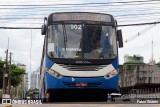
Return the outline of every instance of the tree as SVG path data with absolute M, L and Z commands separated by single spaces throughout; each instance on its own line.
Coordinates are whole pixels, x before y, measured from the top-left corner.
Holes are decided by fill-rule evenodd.
M 0 90 L 2 88 L 3 84 L 3 74 L 4 64 L 5 62 L 0 60 Z
M 23 74 L 25 74 L 25 70 L 17 67 L 15 64 L 12 64 L 11 67 L 11 72 L 12 70 L 11 77 L 11 86 L 15 86 L 14 87 L 19 85 L 21 82 L 23 78 L 22 77 Z
M 17 67 L 15 64 L 12 64 L 11 67 L 11 72 L 12 70 L 11 77 L 11 86 L 15 86 L 14 87 L 19 85 L 22 81 L 23 78 L 22 77 L 23 74 L 25 74 L 25 70 Z M 2 88 L 3 84 L 3 78 L 4 64 L 5 62 L 0 60 L 0 90 Z

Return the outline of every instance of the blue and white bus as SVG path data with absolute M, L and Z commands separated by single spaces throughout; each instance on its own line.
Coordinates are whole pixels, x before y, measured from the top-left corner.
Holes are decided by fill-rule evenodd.
M 40 74 L 40 97 L 49 100 L 53 99 L 55 95 L 59 96 L 61 94 L 66 92 L 67 94 L 75 92 L 83 94 L 90 94 L 92 95 L 97 94 L 98 97 L 103 98 L 107 98 L 108 93 L 112 93 L 118 89 L 118 69 L 119 65 L 118 58 L 118 47 L 123 47 L 123 43 L 121 30 L 117 30 L 117 23 L 113 16 L 109 14 L 96 13 L 82 12 L 61 12 L 59 13 L 53 13 L 48 16 L 48 18 L 45 17 L 41 32 L 45 36 L 44 39 L 43 52 L 41 61 Z

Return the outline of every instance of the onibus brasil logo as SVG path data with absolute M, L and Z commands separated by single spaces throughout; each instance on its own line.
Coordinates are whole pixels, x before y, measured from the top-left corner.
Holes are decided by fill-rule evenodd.
M 15 99 L 11 100 L 13 99 L 2 99 L 2 104 L 42 104 L 41 100 L 30 100 L 26 99 L 28 100 Z

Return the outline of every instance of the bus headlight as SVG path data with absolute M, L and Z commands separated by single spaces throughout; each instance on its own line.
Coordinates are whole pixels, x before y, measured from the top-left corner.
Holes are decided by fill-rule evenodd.
M 57 78 L 61 78 L 63 76 L 61 74 L 51 69 L 47 68 L 46 67 L 46 72 Z
M 113 70 L 111 71 L 107 74 L 103 77 L 107 79 L 117 74 L 117 70 Z

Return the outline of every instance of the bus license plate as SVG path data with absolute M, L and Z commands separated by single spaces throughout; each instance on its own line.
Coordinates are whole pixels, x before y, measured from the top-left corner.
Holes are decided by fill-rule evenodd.
M 86 83 L 76 83 L 76 86 L 79 87 L 85 87 L 89 85 Z

